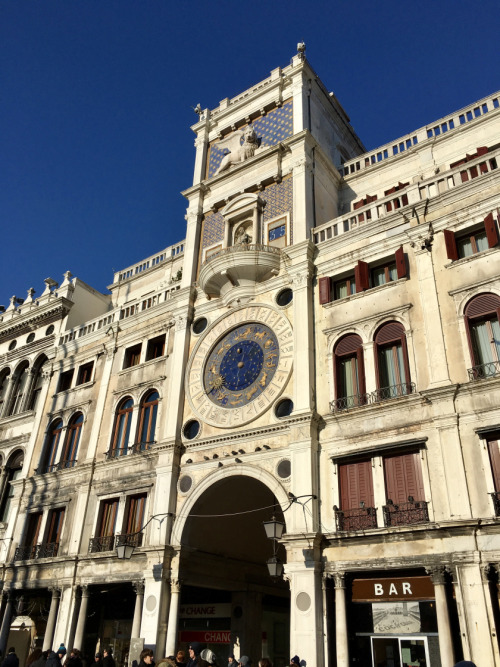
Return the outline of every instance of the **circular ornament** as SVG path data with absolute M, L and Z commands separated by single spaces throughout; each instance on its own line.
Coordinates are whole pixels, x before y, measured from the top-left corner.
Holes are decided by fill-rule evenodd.
M 293 356 L 293 333 L 288 319 L 279 312 L 266 306 L 251 305 L 241 308 L 216 322 L 196 345 L 187 368 L 188 399 L 193 410 L 205 423 L 224 428 L 234 427 L 248 423 L 264 412 L 279 397 L 287 382 L 292 368 Z

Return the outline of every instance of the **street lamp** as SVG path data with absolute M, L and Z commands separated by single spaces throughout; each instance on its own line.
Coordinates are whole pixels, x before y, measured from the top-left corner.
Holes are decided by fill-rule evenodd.
M 137 544 L 137 536 L 141 535 L 144 530 L 151 521 L 160 517 L 174 517 L 173 513 L 168 512 L 166 513 L 161 513 L 151 516 L 149 520 L 143 526 L 140 531 L 124 535 L 117 536 L 117 541 L 115 549 L 117 558 L 120 559 L 130 559 Z
M 270 576 L 274 578 L 279 578 L 282 576 L 284 568 L 283 564 L 277 556 L 274 556 L 269 559 L 266 562 Z
M 268 538 L 273 540 L 277 540 L 281 539 L 285 526 L 283 522 L 277 520 L 273 514 L 271 520 L 263 522 L 264 527 L 266 534 Z

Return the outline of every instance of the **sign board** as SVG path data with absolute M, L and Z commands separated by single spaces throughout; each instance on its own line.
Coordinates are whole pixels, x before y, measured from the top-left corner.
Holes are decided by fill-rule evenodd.
M 195 641 L 205 644 L 209 643 L 212 644 L 227 644 L 231 643 L 231 631 L 229 630 L 224 631 L 220 630 L 194 631 L 184 630 L 179 632 L 179 637 L 180 643 L 187 643 Z
M 179 618 L 231 618 L 231 603 L 220 603 L 218 604 L 184 604 L 180 606 L 179 614 Z
M 354 579 L 352 589 L 352 601 L 357 602 L 393 601 L 400 600 L 433 600 L 435 596 L 434 590 L 434 586 L 429 576 L 417 576 L 419 577 L 375 579 Z

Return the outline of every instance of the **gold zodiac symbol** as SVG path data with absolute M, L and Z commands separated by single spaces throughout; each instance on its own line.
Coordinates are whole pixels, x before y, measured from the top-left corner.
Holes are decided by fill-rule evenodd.
M 268 333 L 264 331 L 262 332 L 256 332 L 255 334 L 255 338 L 259 338 L 261 341 L 267 334 Z M 269 343 L 266 343 L 266 347 L 267 345 Z
M 271 359 L 268 359 L 266 365 L 267 368 L 274 368 L 276 365 L 277 364 L 273 363 Z
M 251 333 L 251 327 L 248 327 L 245 331 L 240 334 L 236 335 L 234 339 L 235 341 L 238 340 L 245 338 Z
M 220 389 L 225 383 L 225 378 L 221 375 L 216 375 L 210 383 L 211 386 L 216 389 Z
M 268 374 L 265 371 L 264 373 L 261 380 L 260 379 L 259 383 L 262 387 L 266 387 L 265 386 L 267 379 Z
M 246 399 L 248 400 L 256 393 L 257 389 L 257 388 L 255 385 L 246 395 Z
M 268 339 L 264 345 L 265 350 L 266 349 L 270 348 L 273 344 L 273 340 L 272 339 Z

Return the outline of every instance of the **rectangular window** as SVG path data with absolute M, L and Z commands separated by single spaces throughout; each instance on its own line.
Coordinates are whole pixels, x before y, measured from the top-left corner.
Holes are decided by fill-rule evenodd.
M 42 518 L 42 512 L 28 514 L 26 529 L 23 541 L 23 546 L 29 548 L 33 549 L 33 553 L 25 556 L 28 558 L 34 558 L 34 550 L 38 542 L 40 533 L 40 529 Z
M 140 363 L 140 359 L 142 346 L 141 344 L 137 344 L 137 345 L 127 348 L 125 352 L 123 368 L 126 369 L 137 365 Z
M 488 249 L 488 243 L 486 233 L 483 229 L 458 238 L 456 240 L 458 256 L 460 258 L 468 257 Z
M 59 379 L 58 387 L 57 389 L 57 393 L 65 391 L 71 388 L 72 381 L 74 372 L 74 368 L 69 370 L 61 373 Z
M 388 282 L 397 280 L 398 276 L 397 277 L 396 262 L 391 262 L 391 263 L 372 269 L 371 274 L 371 286 L 373 287 L 386 284 Z
M 123 533 L 128 535 L 140 532 L 142 530 L 145 510 L 145 506 L 147 495 L 145 494 L 138 494 L 128 498 L 124 521 L 123 528 Z
M 272 222 L 268 223 L 268 230 L 267 232 L 268 236 L 267 243 L 272 246 L 279 247 L 285 247 L 287 244 L 287 217 L 282 217 Z
M 387 526 L 414 524 L 428 521 L 427 505 L 425 498 L 419 451 L 391 456 L 387 456 L 383 458 L 387 504 L 384 508 L 384 519 Z
M 355 279 L 354 275 L 348 277 L 343 280 L 335 282 L 334 290 L 335 294 L 335 299 L 341 299 L 356 293 L 356 286 Z
M 45 542 L 49 544 L 58 544 L 60 541 L 61 532 L 65 514 L 65 508 L 55 509 L 50 512 L 48 517 L 47 526 L 46 537 Z
M 339 530 L 360 530 L 377 526 L 376 513 L 374 506 L 374 499 L 372 473 L 372 460 L 366 460 L 350 463 L 340 464 L 338 468 L 339 474 L 340 512 L 337 513 L 337 524 Z
M 157 337 L 148 341 L 147 345 L 146 356 L 146 361 L 148 361 L 164 356 L 166 336 L 164 333 L 163 335 Z
M 445 244 L 448 258 L 454 260 L 475 255 L 488 249 L 499 245 L 498 223 L 491 212 L 485 217 L 483 225 L 473 227 L 464 232 L 455 234 L 452 230 L 444 229 Z
M 76 384 L 77 386 L 91 381 L 94 363 L 95 362 L 91 361 L 79 367 Z
M 99 537 L 106 537 L 113 536 L 115 532 L 117 511 L 119 502 L 118 498 L 106 500 L 101 502 L 100 514 L 97 533 Z

